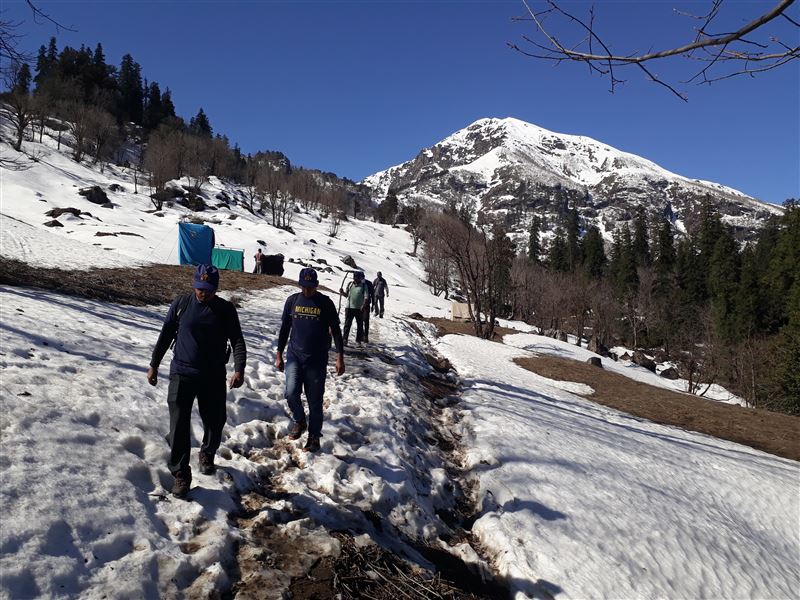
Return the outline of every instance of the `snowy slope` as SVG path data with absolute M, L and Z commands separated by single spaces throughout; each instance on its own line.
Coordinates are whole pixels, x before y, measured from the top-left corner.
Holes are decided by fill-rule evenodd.
M 144 373 L 166 306 L 133 308 L 22 288 L 0 287 L 0 436 L 0 500 L 5 510 L 0 531 L 0 597 L 162 598 L 203 597 L 229 590 L 235 562 L 250 556 L 261 570 L 242 582 L 254 597 L 276 597 L 319 556 L 338 552 L 331 530 L 353 529 L 403 555 L 425 562 L 402 538 L 445 544 L 449 527 L 437 514 L 456 502 L 443 459 L 430 435 L 436 423 L 461 436 L 463 464 L 476 485 L 478 518 L 471 533 L 519 598 L 654 597 L 793 597 L 798 587 L 800 544 L 800 466 L 736 444 L 632 418 L 581 398 L 588 386 L 545 379 L 513 365 L 512 359 L 535 350 L 583 358 L 579 349 L 528 333 L 509 337 L 507 346 L 455 335 L 436 340 L 431 325 L 407 322 L 405 314 L 447 315 L 447 303 L 430 295 L 421 280 L 422 269 L 403 230 L 361 221 L 347 222 L 336 239 L 326 237 L 327 224 L 312 213 L 296 214 L 295 235 L 275 229 L 238 207 L 198 214 L 212 219 L 219 243 L 245 249 L 248 268 L 259 239 L 267 241 L 267 250 L 320 267 L 340 266 L 343 255 L 351 255 L 370 277 L 381 269 L 391 285 L 386 320 L 373 319 L 370 352 L 347 358 L 347 374 L 327 379 L 323 452 L 310 457 L 285 440 L 288 416 L 283 398 L 283 376 L 272 368 L 280 309 L 291 288 L 245 294 L 240 312 L 249 353 L 244 387 L 228 393 L 228 420 L 215 476 L 196 476 L 189 503 L 168 497 L 165 362 L 158 387 L 146 386 Z M 189 211 L 176 205 L 155 216 L 146 197 L 134 194 L 127 172 L 86 168 L 48 147 L 37 149 L 43 159 L 24 172 L 0 171 L 0 254 L 36 264 L 73 268 L 176 262 L 176 222 Z M 431 370 L 420 354 L 432 346 L 451 360 L 464 384 L 463 402 L 434 415 L 417 379 Z M 99 208 L 76 194 L 77 188 L 120 183 L 126 190 L 112 194 L 113 209 Z M 43 228 L 47 209 L 72 206 L 93 215 L 60 219 L 64 228 Z M 471 546 L 463 542 L 447 548 L 469 562 L 480 562 Z M 345 271 L 321 272 L 322 283 L 337 290 Z M 254 514 L 243 524 L 230 517 L 245 502 Z M 635 379 L 651 377 L 632 367 L 608 365 Z M 265 530 L 284 542 L 274 547 L 254 533 Z M 215 180 L 205 187 L 210 198 L 229 185 Z M 287 277 L 295 278 L 301 264 L 286 262 Z M 279 564 L 263 558 L 272 551 L 281 556 Z M 674 383 L 653 377 L 651 383 L 671 387 Z M 97 237 L 96 232 L 141 234 Z
M 545 592 L 560 598 L 791 598 L 800 589 L 799 554 L 800 470 L 797 463 L 700 434 L 654 424 L 587 401 L 574 394 L 577 390 L 522 369 L 511 362 L 514 357 L 531 356 L 529 352 L 470 337 L 448 335 L 436 345 L 453 363 L 463 379 L 469 418 L 461 422 L 471 447 L 465 459 L 466 466 L 478 472 L 485 513 L 475 524 L 472 531 L 494 552 L 497 563 L 518 582 L 520 590 L 534 597 Z

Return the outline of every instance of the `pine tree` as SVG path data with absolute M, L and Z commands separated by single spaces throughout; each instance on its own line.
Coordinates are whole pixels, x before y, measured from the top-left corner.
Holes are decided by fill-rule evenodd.
M 143 126 L 148 129 L 156 129 L 164 118 L 163 107 L 161 101 L 161 94 L 159 86 L 157 82 L 151 82 L 148 87 L 146 97 L 146 105 L 143 116 Z
M 135 62 L 130 54 L 126 54 L 122 59 L 120 66 L 118 77 L 118 86 L 120 94 L 120 106 L 121 118 L 125 121 L 129 121 L 139 125 L 143 125 L 143 114 L 144 96 L 141 72 L 141 68 L 139 64 Z
M 704 283 L 703 288 L 703 296 L 701 300 L 707 299 L 710 291 L 708 287 L 708 278 L 710 271 L 711 262 L 716 244 L 719 238 L 723 233 L 723 227 L 718 213 L 713 206 L 709 198 L 707 198 L 701 210 L 699 235 L 697 237 L 697 244 L 700 273 Z
M 647 267 L 651 265 L 651 260 L 648 231 L 645 212 L 643 208 L 639 207 L 634 223 L 633 244 L 632 248 L 635 260 L 638 267 Z
M 212 129 L 208 119 L 201 106 L 196 116 L 190 119 L 189 128 L 190 132 L 201 137 L 210 138 L 212 137 Z
M 28 96 L 30 92 L 30 88 L 32 76 L 29 65 L 23 62 L 20 66 L 13 71 L 13 84 L 11 92 L 22 96 Z
M 763 331 L 763 319 L 764 315 L 763 302 L 755 251 L 752 246 L 747 246 L 741 254 L 741 266 L 739 283 L 736 295 L 735 309 L 736 332 L 738 339 L 745 339 L 759 331 Z
M 671 225 L 669 221 L 664 219 L 659 228 L 655 248 L 655 258 L 654 265 L 656 274 L 655 291 L 656 295 L 663 297 L 669 296 L 672 286 L 672 278 L 676 260 L 673 235 Z
M 47 52 L 47 60 L 51 67 L 55 64 L 58 58 L 57 42 L 55 37 L 51 37 L 49 41 Z
M 547 262 L 550 269 L 556 271 L 565 272 L 569 271 L 569 261 L 567 244 L 565 240 L 565 232 L 561 227 L 557 227 L 554 233 L 554 237 L 550 245 Z
M 583 261 L 584 268 L 591 278 L 598 279 L 602 277 L 605 270 L 607 261 L 605 253 L 603 240 L 599 230 L 596 226 L 592 225 L 588 229 L 583 239 L 582 247 Z
M 680 242 L 677 249 L 676 257 L 675 280 L 677 288 L 676 298 L 677 302 L 676 315 L 686 331 L 697 329 L 697 317 L 699 308 L 703 303 L 706 296 L 706 285 L 705 278 L 701 272 L 701 265 L 698 252 L 692 240 L 686 239 Z
M 165 118 L 172 118 L 176 117 L 175 106 L 172 100 L 171 96 L 171 92 L 169 88 L 166 88 L 161 97 L 162 110 Z
M 399 207 L 399 202 L 395 190 L 390 187 L 385 198 L 378 207 L 376 211 L 376 216 L 379 222 L 386 224 L 394 223 L 398 213 Z
M 542 251 L 540 237 L 540 220 L 538 216 L 533 215 L 529 227 L 529 235 L 527 251 L 527 255 L 530 260 L 536 264 L 540 264 Z
M 616 288 L 619 294 L 624 297 L 629 297 L 635 294 L 639 283 L 636 261 L 633 248 L 633 243 L 630 230 L 627 223 L 622 229 L 619 239 L 618 252 L 615 277 Z
M 578 212 L 573 208 L 567 210 L 565 221 L 565 226 L 567 238 L 566 242 L 567 254 L 568 270 L 574 272 L 582 263 L 582 259 L 580 243 L 580 230 Z
M 105 69 L 106 65 L 105 61 L 105 57 L 101 43 L 98 43 L 96 47 L 94 52 L 92 61 L 95 66 L 100 68 Z
M 737 328 L 735 306 L 739 283 L 740 262 L 737 244 L 728 230 L 723 228 L 722 233 L 718 239 L 710 262 L 709 283 L 709 288 L 714 317 L 719 334 L 724 341 L 729 343 L 735 341 Z

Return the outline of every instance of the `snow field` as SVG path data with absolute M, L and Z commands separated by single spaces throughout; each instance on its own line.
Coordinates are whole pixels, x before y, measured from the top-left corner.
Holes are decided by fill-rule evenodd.
M 3 335 L 2 363 L 3 459 L 0 468 L 0 497 L 6 509 L 0 541 L 0 596 L 9 598 L 52 597 L 174 597 L 228 589 L 235 545 L 252 534 L 230 524 L 241 495 L 279 490 L 286 498 L 260 498 L 262 518 L 303 551 L 297 559 L 291 551 L 281 560 L 298 563 L 285 568 L 300 577 L 303 565 L 335 550 L 337 543 L 326 531 L 343 528 L 366 532 L 383 545 L 427 563 L 400 539 L 435 542 L 450 529 L 436 516 L 436 509 L 452 507 L 455 489 L 444 474 L 444 463 L 430 436 L 429 405 L 415 379 L 431 369 L 418 352 L 423 341 L 401 321 L 373 319 L 372 338 L 382 340 L 379 349 L 347 361 L 348 372 L 327 381 L 322 453 L 311 456 L 300 451 L 302 443 L 285 441 L 289 414 L 283 399 L 283 376 L 272 368 L 280 312 L 290 288 L 250 294 L 240 312 L 249 354 L 244 387 L 228 392 L 228 418 L 215 476 L 199 475 L 193 450 L 194 480 L 189 502 L 172 499 L 168 492 L 173 480 L 167 469 L 166 357 L 157 388 L 146 385 L 144 373 L 166 309 L 121 307 L 24 288 L 0 288 Z M 203 430 L 195 409 L 193 427 L 195 449 Z M 282 590 L 292 579 L 284 575 L 275 581 Z
M 791 598 L 800 587 L 800 575 L 796 562 L 800 552 L 799 495 L 800 469 L 796 463 L 722 440 L 645 421 L 590 402 L 574 394 L 580 391 L 524 370 L 510 361 L 531 352 L 471 337 L 451 335 L 441 339 L 435 347 L 453 363 L 463 381 L 466 418 L 462 422 L 467 450 L 466 465 L 478 476 L 481 513 L 472 530 L 502 573 L 508 575 L 519 597 L 616 598 L 670 597 L 683 598 Z

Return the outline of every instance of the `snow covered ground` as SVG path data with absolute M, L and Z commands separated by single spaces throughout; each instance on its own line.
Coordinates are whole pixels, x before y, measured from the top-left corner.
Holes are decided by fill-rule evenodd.
M 237 207 L 210 212 L 219 244 L 245 249 L 248 269 L 259 238 L 267 242 L 267 250 L 310 264 L 343 267 L 340 257 L 350 254 L 371 278 L 380 269 L 391 285 L 386 319 L 372 321 L 373 350 L 347 359 L 347 374 L 328 378 L 322 452 L 309 457 L 284 439 L 288 415 L 283 398 L 283 376 L 272 368 L 280 308 L 290 288 L 245 294 L 240 312 L 249 353 L 244 387 L 228 393 L 228 420 L 215 476 L 196 475 L 188 502 L 169 497 L 165 363 L 158 388 L 147 386 L 144 373 L 166 306 L 133 308 L 24 288 L 0 287 L 0 501 L 4 509 L 0 534 L 0 597 L 162 598 L 201 597 L 230 588 L 233 562 L 264 551 L 251 532 L 272 529 L 290 548 L 278 566 L 261 559 L 249 582 L 264 597 L 276 597 L 320 555 L 338 552 L 331 530 L 350 529 L 424 564 L 407 540 L 443 544 L 450 530 L 436 512 L 453 506 L 457 486 L 448 480 L 443 456 L 432 438 L 432 427 L 441 426 L 462 437 L 463 465 L 476 485 L 478 516 L 471 533 L 519 597 L 564 598 L 791 598 L 800 590 L 800 471 L 799 464 L 732 443 L 634 418 L 581 398 L 587 385 L 549 380 L 513 365 L 513 357 L 545 352 L 583 359 L 584 350 L 527 332 L 506 337 L 506 345 L 460 336 L 435 339 L 433 327 L 402 317 L 411 312 L 446 317 L 448 303 L 428 293 L 405 231 L 362 221 L 347 222 L 334 240 L 313 212 L 296 215 L 294 235 L 273 228 Z M 49 147 L 35 147 L 42 160 L 26 171 L 0 173 L 0 255 L 38 264 L 72 268 L 177 262 L 176 222 L 189 211 L 175 205 L 154 216 L 146 196 L 134 194 L 126 172 L 81 167 Z M 417 380 L 431 370 L 421 355 L 432 348 L 450 359 L 463 383 L 462 403 L 433 414 Z M 75 193 L 80 186 L 121 184 L 127 191 L 112 193 L 113 209 L 98 208 Z M 676 385 L 636 367 L 604 361 L 605 367 L 654 385 Z M 61 217 L 64 228 L 44 229 L 45 210 L 73 206 L 93 216 Z M 245 529 L 231 517 L 243 503 L 261 503 Z M 448 548 L 469 562 L 480 561 L 467 543 Z M 345 272 L 320 273 L 323 284 L 337 290 Z M 231 187 L 214 179 L 206 188 L 210 193 Z M 302 265 L 286 262 L 287 277 L 294 278 Z M 140 234 L 96 237 L 97 231 Z

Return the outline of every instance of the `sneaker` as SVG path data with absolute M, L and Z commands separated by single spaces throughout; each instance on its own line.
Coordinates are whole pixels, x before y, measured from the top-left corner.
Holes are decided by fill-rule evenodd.
M 181 471 L 174 473 L 175 480 L 171 492 L 176 498 L 185 498 L 189 492 L 192 479 L 191 470 L 184 471 Z
M 199 453 L 199 462 L 200 472 L 205 475 L 210 475 L 214 473 L 216 468 L 214 462 L 214 456 L 205 452 L 201 451 Z
M 303 450 L 306 452 L 316 452 L 320 450 L 320 438 L 316 436 L 309 435 L 306 443 Z
M 305 420 L 300 422 L 296 422 L 293 424 L 287 437 L 291 440 L 298 440 L 307 429 L 307 424 Z

